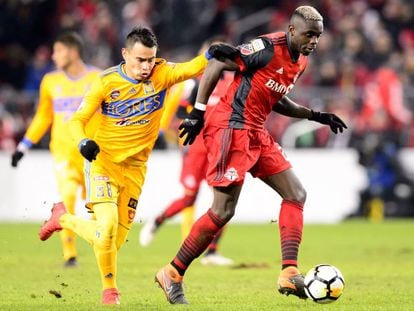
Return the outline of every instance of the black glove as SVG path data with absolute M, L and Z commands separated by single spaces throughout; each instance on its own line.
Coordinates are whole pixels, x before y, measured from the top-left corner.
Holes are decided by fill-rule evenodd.
M 239 53 L 238 49 L 229 44 L 223 43 L 216 43 L 218 44 L 214 44 L 209 47 L 208 52 L 211 56 L 221 61 L 222 61 L 227 58 L 228 59 L 234 60 Z
M 21 151 L 16 150 L 12 155 L 11 160 L 11 166 L 13 167 L 17 167 L 19 162 L 22 158 L 24 155 L 25 154 Z
M 179 106 L 176 112 L 176 117 L 180 119 L 184 119 L 188 117 L 189 115 L 189 113 L 187 111 L 187 107 L 183 106 Z
M 193 109 L 180 125 L 179 128 L 180 132 L 179 137 L 181 138 L 185 136 L 187 133 L 187 136 L 184 141 L 182 145 L 192 144 L 195 140 L 196 136 L 199 134 L 202 129 L 204 125 L 204 113 L 206 112 L 201 110 L 194 108 Z
M 155 142 L 154 147 L 155 150 L 167 150 L 168 148 L 168 144 L 163 133 L 160 132 Z
M 83 139 L 79 144 L 79 148 L 80 152 L 84 158 L 85 158 L 90 162 L 97 159 L 96 158 L 97 155 L 100 151 L 100 149 L 96 142 L 92 140 L 87 139 Z
M 323 124 L 329 125 L 332 131 L 336 134 L 339 132 L 342 133 L 344 128 L 347 128 L 346 124 L 339 117 L 332 113 L 322 112 L 316 112 L 312 110 L 311 111 L 312 115 L 311 116 L 308 120 L 312 120 Z

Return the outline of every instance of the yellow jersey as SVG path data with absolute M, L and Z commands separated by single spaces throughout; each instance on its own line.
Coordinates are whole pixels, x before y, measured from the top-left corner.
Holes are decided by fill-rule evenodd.
M 112 67 L 104 71 L 91 87 L 78 110 L 71 119 L 71 132 L 74 139 L 78 142 L 87 137 L 84 127 L 97 108 L 101 107 L 102 118 L 93 138 L 100 147 L 101 152 L 105 153 L 113 162 L 118 163 L 126 160 L 129 164 L 146 162 L 157 138 L 164 107 L 167 89 L 173 85 L 201 74 L 206 66 L 208 61 L 204 54 L 198 56 L 187 62 L 181 63 L 168 63 L 165 59 L 157 58 L 150 76 L 146 80 L 138 81 L 127 76 L 122 70 L 123 62 L 117 66 Z
M 52 71 L 44 76 L 41 83 L 39 93 L 39 103 L 34 118 L 26 132 L 25 139 L 29 140 L 32 144 L 37 144 L 51 126 L 50 150 L 54 154 L 68 157 L 73 156 L 79 156 L 76 144 L 74 143 L 69 134 L 69 120 L 78 108 L 85 94 L 90 87 L 93 81 L 99 76 L 100 70 L 91 66 L 87 66 L 87 72 L 82 77 L 74 79 L 61 70 Z

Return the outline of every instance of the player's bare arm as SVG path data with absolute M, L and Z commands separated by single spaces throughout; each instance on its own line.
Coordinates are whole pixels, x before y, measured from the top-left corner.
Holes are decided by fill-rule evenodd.
M 212 58 L 209 62 L 200 81 L 199 89 L 197 94 L 196 101 L 198 103 L 206 104 L 220 77 L 223 71 L 235 71 L 239 68 L 237 64 L 233 60 L 227 59 L 223 59 L 223 61 Z
M 296 103 L 292 100 L 285 96 L 279 100 L 277 104 L 273 106 L 272 110 L 276 112 L 290 117 L 303 118 L 325 124 L 330 126 L 332 133 L 333 131 L 336 135 L 339 131 L 341 133 L 348 127 L 343 120 L 336 115 L 332 113 L 326 112 L 318 112 L 300 105 Z
M 300 118 L 310 118 L 312 114 L 310 109 L 301 105 L 298 104 L 286 96 L 283 96 L 278 102 L 278 103 L 273 106 L 272 110 L 280 114 L 291 117 Z
M 180 131 L 179 138 L 186 136 L 183 142 L 184 145 L 191 144 L 194 142 L 196 137 L 200 132 L 204 125 L 204 113 L 206 109 L 206 104 L 210 96 L 217 84 L 223 71 L 225 70 L 232 71 L 236 71 L 239 67 L 235 62 L 227 58 L 223 58 L 223 61 L 212 58 L 209 62 L 201 79 L 194 108 L 181 124 L 179 128 Z

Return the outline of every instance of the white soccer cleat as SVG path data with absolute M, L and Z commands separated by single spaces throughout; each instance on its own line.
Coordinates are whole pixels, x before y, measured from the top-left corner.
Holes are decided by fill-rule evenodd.
M 228 258 L 225 257 L 217 253 L 213 253 L 205 256 L 201 259 L 201 263 L 204 265 L 221 266 L 228 266 L 234 264 L 234 262 L 232 259 Z
M 149 246 L 152 242 L 155 236 L 155 234 L 158 228 L 156 225 L 155 220 L 149 220 L 143 227 L 140 232 L 140 236 L 139 239 L 141 246 L 145 247 Z

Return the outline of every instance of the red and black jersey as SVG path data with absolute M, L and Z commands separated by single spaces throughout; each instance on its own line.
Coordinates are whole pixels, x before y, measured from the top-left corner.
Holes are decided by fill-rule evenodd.
M 288 47 L 287 36 L 285 32 L 275 32 L 277 33 L 266 34 L 238 47 L 240 55 L 236 60 L 239 66 L 239 71 L 236 72 L 233 82 L 228 89 L 226 94 L 215 107 L 206 122 L 212 125 L 222 128 L 249 129 L 254 129 L 263 128 L 264 123 L 273 106 L 285 95 L 292 89 L 298 77 L 302 74 L 306 67 L 307 63 L 307 57 L 301 54 L 296 61 L 294 61 Z

